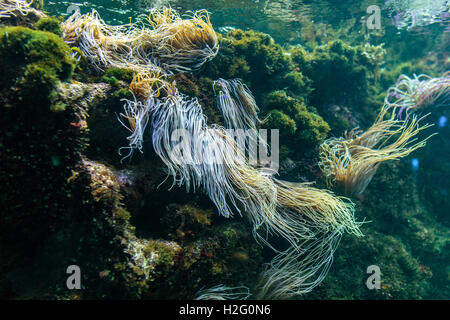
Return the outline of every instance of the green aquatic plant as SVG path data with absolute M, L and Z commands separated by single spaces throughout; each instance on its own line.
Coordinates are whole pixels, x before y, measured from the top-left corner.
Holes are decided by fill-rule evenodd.
M 292 71 L 288 73 L 283 76 L 282 82 L 284 89 L 288 91 L 288 92 L 297 96 L 306 97 L 310 95 L 313 90 L 310 86 L 311 86 L 311 81 L 302 73 L 298 70 Z
M 107 69 L 106 69 L 102 76 L 101 76 L 100 80 L 109 84 L 114 87 L 119 87 L 121 81 L 129 84 L 130 83 L 132 82 L 135 75 L 135 71 L 129 69 L 113 68 L 115 67 Z
M 56 18 L 52 17 L 43 17 L 32 26 L 37 30 L 45 31 L 53 33 L 59 36 L 62 36 L 62 29 L 60 25 L 60 21 Z
M 253 80 L 259 75 L 273 76 L 273 75 L 278 74 L 290 69 L 290 61 L 288 57 L 283 54 L 283 51 L 280 45 L 276 44 L 272 37 L 266 34 L 253 31 L 252 30 L 246 31 L 236 29 L 227 33 L 227 38 L 231 40 L 230 46 L 235 56 L 240 56 L 245 57 L 245 59 L 250 66 L 260 66 L 258 73 L 252 75 Z M 257 68 L 250 68 L 255 72 L 257 72 Z
M 266 125 L 269 128 L 279 128 L 281 134 L 287 139 L 283 139 L 291 146 L 295 145 L 312 146 L 320 144 L 326 137 L 330 129 L 329 125 L 325 122 L 321 116 L 314 112 L 309 111 L 305 105 L 301 100 L 288 96 L 285 91 L 273 91 L 266 97 L 265 108 L 269 110 Z
M 199 290 L 195 296 L 194 300 L 247 300 L 250 296 L 250 292 L 248 288 L 243 286 L 237 287 L 230 287 L 223 285 L 218 285 L 213 287 Z
M 327 122 L 325 122 L 321 116 L 313 112 L 308 111 L 305 105 L 301 104 L 297 104 L 295 108 L 295 113 L 293 117 L 297 125 L 297 139 L 299 143 L 303 143 L 307 145 L 316 145 L 323 141 L 327 137 L 327 133 L 331 130 Z
M 313 81 L 313 86 L 316 90 L 312 93 L 312 101 L 313 105 L 318 106 L 335 101 L 335 103 L 346 102 L 347 98 L 363 100 L 367 95 L 368 86 L 367 77 L 367 71 L 366 67 L 358 63 L 357 56 L 357 49 L 348 45 L 338 40 L 316 48 L 312 54 L 306 55 L 307 59 L 307 64 L 302 71 Z
M 127 83 L 131 83 L 133 80 L 135 72 L 133 70 L 127 69 L 116 68 L 112 68 L 106 69 L 102 77 L 110 78 L 114 78 L 118 80 L 123 81 Z
M 277 109 L 272 109 L 268 114 L 266 125 L 271 128 L 276 128 L 280 130 L 280 135 L 283 137 L 288 137 L 294 135 L 297 130 L 296 124 L 294 120 L 283 112 Z

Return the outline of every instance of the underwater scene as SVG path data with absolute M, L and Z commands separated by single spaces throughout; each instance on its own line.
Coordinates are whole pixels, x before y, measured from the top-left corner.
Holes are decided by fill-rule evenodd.
M 450 5 L 448 0 L 109 0 L 84 1 L 0 0 L 0 296 L 1 300 L 90 300 L 94 299 L 223 300 L 450 300 Z

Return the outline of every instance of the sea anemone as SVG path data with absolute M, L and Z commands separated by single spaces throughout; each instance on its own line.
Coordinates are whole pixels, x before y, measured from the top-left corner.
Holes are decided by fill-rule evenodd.
M 246 85 L 242 83 L 239 79 L 226 80 L 224 79 L 219 79 L 214 82 L 213 87 L 218 90 L 217 97 L 217 105 L 220 111 L 222 112 L 225 122 L 227 128 L 242 129 L 256 129 L 257 124 L 262 123 L 258 116 L 259 109 L 252 94 Z
M 150 28 L 145 25 L 108 26 L 98 16 L 96 12 L 82 16 L 78 11 L 63 23 L 64 37 L 69 44 L 77 46 L 93 67 L 99 70 L 108 67 L 119 67 L 133 70 L 135 74 L 129 89 L 135 94 L 132 100 L 125 100 L 124 112 L 119 115 L 119 120 L 132 134 L 128 137 L 130 156 L 135 148 L 142 152 L 143 132 L 150 123 L 154 150 L 167 167 L 169 177 L 173 178 L 172 187 L 184 185 L 189 190 L 206 192 L 221 216 L 230 217 L 236 214 L 244 215 L 251 221 L 255 238 L 275 250 L 279 255 L 272 265 L 267 285 L 263 287 L 263 296 L 267 296 L 266 289 L 277 283 L 287 288 L 273 291 L 270 297 L 291 295 L 309 291 L 323 279 L 331 261 L 338 235 L 346 231 L 360 236 L 359 223 L 355 221 L 353 204 L 347 199 L 334 196 L 331 192 L 314 188 L 309 184 L 293 184 L 275 179 L 271 173 L 258 169 L 246 159 L 245 152 L 226 128 L 216 125 L 208 125 L 201 106 L 197 99 L 181 94 L 170 79 L 173 72 L 193 71 L 215 55 L 218 49 L 217 39 L 206 11 L 195 12 L 190 19 L 184 20 L 172 9 L 152 10 L 149 20 Z M 219 79 L 214 84 L 218 91 L 218 106 L 221 110 L 228 128 L 255 129 L 259 122 L 258 108 L 250 91 L 240 80 L 229 80 Z M 270 243 L 270 235 L 282 237 L 291 245 L 289 249 L 280 251 Z M 217 287 L 208 293 L 216 296 L 224 287 Z
M 425 146 L 426 142 L 431 136 L 418 141 L 416 136 L 423 130 L 433 125 L 428 124 L 422 125 L 420 123 L 425 117 L 418 118 L 414 115 L 408 119 L 404 120 L 396 120 L 396 116 L 394 110 L 389 118 L 385 120 L 385 116 L 388 112 L 388 107 L 383 106 L 374 124 L 367 131 L 362 131 L 357 128 L 350 131 L 345 137 L 328 139 L 323 142 L 320 147 L 320 160 L 319 165 L 327 178 L 328 186 L 336 185 L 343 190 L 345 194 L 352 195 L 358 195 L 364 192 L 377 170 L 380 164 L 385 161 L 398 159 L 408 155 L 417 149 Z
M 218 40 L 210 22 L 208 13 L 203 10 L 193 13 L 190 19 L 182 19 L 174 10 L 165 8 L 161 10 L 153 9 L 148 19 L 125 25 L 113 26 L 107 24 L 103 21 L 95 10 L 82 16 L 78 10 L 62 24 L 64 40 L 69 44 L 80 48 L 83 54 L 95 69 L 100 70 L 110 67 L 115 67 L 134 70 L 139 73 L 148 72 L 155 72 L 163 74 L 169 74 L 175 71 L 191 71 L 197 69 L 207 61 L 216 55 L 218 48 Z

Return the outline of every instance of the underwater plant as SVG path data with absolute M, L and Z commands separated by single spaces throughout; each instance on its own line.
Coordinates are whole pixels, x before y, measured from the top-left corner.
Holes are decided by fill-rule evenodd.
M 417 149 L 424 147 L 426 142 L 431 136 L 417 142 L 417 135 L 423 130 L 432 126 L 429 124 L 421 125 L 420 123 L 425 117 L 418 118 L 414 114 L 410 119 L 402 120 L 398 120 L 394 111 L 392 111 L 391 116 L 385 119 L 386 114 L 388 114 L 388 108 L 383 106 L 374 123 L 368 130 L 362 131 L 357 128 L 353 129 L 344 137 L 327 139 L 320 147 L 320 160 L 319 165 L 326 177 L 329 186 L 336 185 L 341 188 L 347 195 L 359 195 L 364 192 L 381 163 L 385 161 L 398 159 L 406 156 Z
M 316 47 L 313 52 L 309 52 L 301 47 L 293 47 L 291 51 L 294 64 L 298 66 L 304 75 L 312 81 L 312 85 L 315 90 L 311 93 L 310 103 L 315 107 L 320 108 L 328 103 L 344 104 L 358 106 L 367 104 L 367 98 L 370 94 L 369 89 L 374 74 L 379 67 L 378 64 L 382 63 L 385 51 L 381 46 L 351 46 L 341 40 L 335 40 L 323 45 Z
M 450 103 L 450 72 L 448 71 L 440 77 L 434 78 L 424 74 L 411 78 L 405 75 L 401 75 L 394 86 L 389 89 L 386 96 L 385 101 L 386 106 L 393 108 L 399 108 L 398 117 L 401 118 L 404 110 L 407 116 L 410 112 L 432 106 L 436 108 L 443 106 L 448 106 Z
M 288 55 L 284 54 L 281 46 L 275 42 L 271 36 L 260 32 L 256 32 L 252 30 L 246 31 L 238 29 L 227 32 L 225 35 L 219 35 L 220 49 L 213 63 L 206 64 L 200 72 L 204 75 L 212 79 L 224 78 L 227 79 L 238 78 L 243 80 L 251 89 L 254 96 L 258 99 L 264 94 L 275 88 L 281 89 L 286 86 L 294 89 L 299 88 L 303 89 L 304 78 L 291 78 L 280 81 L 280 77 L 291 71 L 295 70 Z

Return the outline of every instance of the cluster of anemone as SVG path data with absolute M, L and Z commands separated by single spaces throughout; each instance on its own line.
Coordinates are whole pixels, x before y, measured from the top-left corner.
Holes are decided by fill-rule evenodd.
M 143 100 L 148 99 L 151 95 L 157 98 L 161 96 L 172 95 L 175 93 L 175 83 L 168 80 L 169 79 L 159 72 L 144 72 L 135 74 L 132 80 L 129 89 L 136 95 Z
M 129 150 L 142 150 L 143 133 L 149 123 L 151 128 L 153 148 L 168 168 L 168 177 L 173 177 L 173 185 L 184 185 L 188 191 L 202 191 L 208 195 L 221 215 L 228 217 L 238 214 L 246 216 L 252 224 L 255 238 L 275 250 L 278 255 L 272 266 L 261 278 L 268 283 L 262 286 L 260 297 L 286 297 L 308 292 L 321 282 L 332 261 L 332 255 L 341 234 L 346 231 L 360 236 L 359 223 L 355 221 L 353 204 L 345 198 L 337 197 L 327 190 L 316 189 L 309 184 L 293 184 L 275 179 L 273 175 L 258 169 L 247 161 L 244 150 L 240 149 L 229 131 L 217 125 L 208 125 L 201 106 L 197 99 L 181 94 L 169 79 L 173 72 L 190 71 L 198 67 L 217 53 L 217 39 L 206 12 L 193 13 L 191 19 L 183 20 L 171 9 L 153 10 L 149 17 L 150 28 L 131 25 L 113 27 L 106 25 L 95 12 L 82 16 L 77 12 L 63 23 L 64 37 L 69 44 L 77 46 L 94 68 L 119 67 L 133 69 L 136 73 L 130 87 L 135 96 L 133 100 L 125 100 L 124 111 L 119 117 L 121 123 L 131 132 Z M 218 91 L 218 105 L 229 129 L 255 129 L 259 123 L 258 108 L 249 89 L 239 79 L 229 80 L 219 79 L 214 84 L 214 89 Z M 270 242 L 270 234 L 283 238 L 291 245 L 288 249 L 277 249 Z M 274 290 L 270 294 L 267 290 L 268 286 Z
M 38 10 L 32 7 L 33 0 L 29 1 L 25 0 L 2 0 L 0 3 L 0 18 L 22 17 L 26 16 L 31 13 L 39 17 L 44 17 L 45 14 Z
M 308 184 L 294 184 L 278 180 L 271 175 L 264 173 L 248 163 L 242 150 L 238 148 L 233 138 L 226 129 L 214 125 L 208 126 L 201 107 L 197 100 L 178 93 L 174 95 L 146 100 L 151 116 L 151 127 L 153 147 L 168 169 L 169 174 L 173 179 L 173 184 L 186 186 L 187 190 L 201 190 L 209 196 L 221 215 L 230 217 L 237 213 L 247 217 L 252 225 L 255 238 L 278 252 L 278 259 L 284 263 L 274 264 L 270 270 L 275 275 L 282 274 L 286 271 L 292 273 L 291 266 L 300 263 L 303 267 L 294 275 L 295 283 L 282 296 L 298 295 L 312 290 L 323 278 L 322 267 L 328 270 L 334 249 L 322 250 L 326 242 L 334 244 L 341 234 L 346 231 L 360 236 L 359 223 L 355 221 L 353 204 L 345 198 L 337 197 L 328 191 L 315 188 Z M 270 243 L 269 234 L 284 238 L 290 245 L 289 249 L 279 251 Z M 178 130 L 183 134 L 181 141 L 172 135 Z M 284 281 L 275 281 L 270 286 L 275 287 Z M 285 289 L 279 288 L 280 292 Z
M 217 38 L 206 11 L 193 12 L 188 19 L 183 19 L 172 9 L 152 10 L 149 17 L 134 24 L 111 26 L 105 23 L 95 11 L 83 16 L 77 11 L 62 24 L 64 40 L 70 45 L 78 48 L 75 53 L 83 56 L 95 71 L 113 67 L 133 70 L 135 74 L 130 86 L 135 99 L 125 100 L 124 111 L 118 119 L 131 133 L 128 139 L 130 152 L 136 149 L 142 151 L 143 134 L 149 124 L 151 129 L 153 147 L 168 169 L 168 177 L 173 177 L 173 185 L 184 185 L 188 191 L 202 191 L 208 195 L 221 215 L 227 217 L 239 214 L 250 220 L 256 240 L 266 244 L 278 254 L 260 278 L 258 298 L 285 298 L 309 292 L 323 280 L 331 265 L 336 248 L 343 233 L 362 235 L 354 215 L 354 205 L 348 198 L 335 196 L 332 192 L 315 188 L 308 183 L 292 183 L 275 179 L 273 175 L 248 162 L 244 150 L 240 149 L 230 132 L 218 125 L 208 125 L 201 106 L 197 99 L 180 94 L 171 78 L 174 73 L 194 70 L 216 55 L 218 48 Z M 392 117 L 385 121 L 383 110 L 374 126 L 365 133 L 352 132 L 347 141 L 328 142 L 331 151 L 323 167 L 342 161 L 360 163 L 361 168 L 368 167 L 369 174 L 380 160 L 374 161 L 364 153 L 382 154 L 381 159 L 393 159 L 407 154 L 423 145 L 423 141 L 411 145 L 412 139 L 421 129 L 416 118 L 402 122 Z M 230 129 L 256 128 L 259 123 L 258 109 L 251 93 L 241 81 L 219 79 L 215 83 L 218 92 L 218 105 Z M 204 293 L 203 297 L 236 297 L 228 287 L 218 286 Z M 282 238 L 290 246 L 286 249 L 276 248 L 271 236 Z M 398 134 L 399 138 L 389 145 L 385 142 Z M 364 179 L 371 178 L 362 173 Z M 357 172 L 366 172 L 359 168 Z
M 205 9 L 190 13 L 189 19 L 183 19 L 172 9 L 165 8 L 161 10 L 153 9 L 150 14 L 149 21 L 153 29 L 153 33 L 144 33 L 144 42 L 153 43 L 152 49 L 155 53 L 156 59 L 160 61 L 165 70 L 188 71 L 195 70 L 212 58 L 217 54 L 219 46 L 217 37 L 209 18 L 209 14 Z
M 389 89 L 385 99 L 386 106 L 392 108 L 398 108 L 398 117 L 401 118 L 404 111 L 407 115 L 412 111 L 426 108 L 430 106 L 437 108 L 441 106 L 448 106 L 450 103 L 450 72 L 448 71 L 440 77 L 435 78 L 422 74 L 411 78 L 405 75 L 401 75 L 394 86 Z
M 426 116 L 418 118 L 417 114 L 431 108 L 447 107 L 450 102 L 450 73 L 446 72 L 441 77 L 433 78 L 424 74 L 411 78 L 405 75 L 401 75 L 396 84 L 389 89 L 385 99 L 385 103 L 373 125 L 367 131 L 362 131 L 357 128 L 352 130 L 343 137 L 326 139 L 320 147 L 320 153 L 321 159 L 319 164 L 327 179 L 328 186 L 337 186 L 346 194 L 355 196 L 364 192 L 382 162 L 389 160 L 396 160 L 407 156 L 416 149 L 424 147 L 426 142 L 431 135 L 424 139 L 419 139 L 418 134 L 423 130 L 429 128 L 431 124 L 422 124 Z
M 357 128 L 352 130 L 344 137 L 327 139 L 320 147 L 320 153 L 321 159 L 319 164 L 327 179 L 328 184 L 337 186 L 348 195 L 358 195 L 364 192 L 382 162 L 389 160 L 395 160 L 406 156 L 418 148 L 424 147 L 427 139 L 418 139 L 417 135 L 423 130 L 431 126 L 430 124 L 420 125 L 424 117 L 419 118 L 415 115 L 405 120 L 400 120 L 396 118 L 395 110 L 386 118 L 389 113 L 389 107 L 383 106 L 374 124 L 367 131 L 362 131 Z

